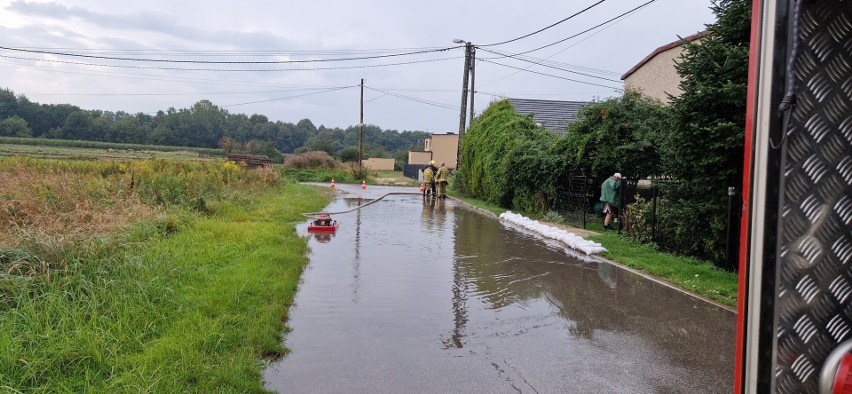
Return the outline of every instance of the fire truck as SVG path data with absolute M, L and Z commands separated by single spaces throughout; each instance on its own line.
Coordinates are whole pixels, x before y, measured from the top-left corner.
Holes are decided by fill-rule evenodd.
M 745 148 L 742 217 L 740 227 L 739 269 L 740 273 L 734 393 L 852 393 L 852 246 L 852 0 L 753 0 Z

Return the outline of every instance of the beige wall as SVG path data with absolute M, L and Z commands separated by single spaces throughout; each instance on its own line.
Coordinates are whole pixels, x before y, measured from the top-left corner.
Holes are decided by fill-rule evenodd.
M 458 142 L 459 140 L 457 134 L 433 134 L 431 139 L 432 159 L 436 162 L 436 166 L 440 166 L 440 162 L 445 162 L 447 167 L 451 169 L 455 169 L 457 165 Z
M 432 157 L 432 152 L 428 151 L 408 151 L 408 164 L 425 165 L 429 163 Z
M 367 168 L 372 170 L 383 171 L 393 171 L 394 169 L 395 159 L 379 158 L 371 158 L 362 161 L 362 164 Z
M 645 96 L 659 100 L 664 103 L 670 103 L 667 93 L 675 96 L 679 96 L 681 92 L 679 85 L 681 79 L 675 68 L 675 62 L 680 56 L 684 49 L 681 45 L 658 54 L 629 76 L 624 80 L 626 89 L 638 90 Z

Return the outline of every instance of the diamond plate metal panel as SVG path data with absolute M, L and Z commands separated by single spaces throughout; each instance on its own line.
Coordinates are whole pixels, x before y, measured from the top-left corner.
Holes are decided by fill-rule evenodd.
M 852 210 L 852 87 L 852 1 L 839 1 L 804 2 L 800 38 L 800 49 L 795 68 L 797 83 L 797 103 L 790 122 L 784 155 L 784 191 L 781 204 L 780 238 L 775 311 L 777 345 L 774 390 L 779 393 L 812 393 L 818 391 L 818 376 L 824 360 L 839 343 L 852 336 Z

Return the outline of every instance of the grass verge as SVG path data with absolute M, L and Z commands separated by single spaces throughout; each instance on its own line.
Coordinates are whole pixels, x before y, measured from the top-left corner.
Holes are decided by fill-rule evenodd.
M 623 236 L 619 236 L 616 232 L 604 232 L 601 223 L 590 223 L 586 229 L 600 233 L 587 239 L 600 243 L 608 250 L 602 255 L 607 259 L 644 272 L 665 281 L 694 294 L 711 299 L 727 306 L 736 307 L 738 292 L 738 278 L 736 273 L 728 272 L 715 267 L 712 263 L 689 257 L 675 255 L 659 251 L 650 246 L 636 243 Z M 450 190 L 450 195 L 472 205 L 499 215 L 507 210 L 480 200 L 460 196 Z
M 98 239 L 37 251 L 25 249 L 5 250 L 0 256 L 0 262 L 32 263 L 36 267 L 53 258 L 68 262 L 66 266 L 47 275 L 5 275 L 0 278 L 0 366 L 0 389 L 27 392 L 264 392 L 260 377 L 263 358 L 282 354 L 281 328 L 306 261 L 306 242 L 295 234 L 293 223 L 304 219 L 299 212 L 315 211 L 328 202 L 319 190 L 291 183 L 237 202 L 219 201 L 212 216 L 180 211 L 161 221 L 140 223 L 124 236 L 106 242 Z

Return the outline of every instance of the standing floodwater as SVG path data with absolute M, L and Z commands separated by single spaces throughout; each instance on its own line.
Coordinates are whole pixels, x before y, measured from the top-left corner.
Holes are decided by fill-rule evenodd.
M 594 258 L 568 256 L 563 247 L 471 210 L 452 200 L 426 200 L 416 195 L 394 195 L 351 213 L 332 216 L 341 223 L 335 235 L 312 238 L 310 260 L 290 314 L 286 344 L 292 352 L 265 371 L 266 388 L 286 393 L 721 393 L 732 392 L 735 314 Z M 369 187 L 366 191 L 349 187 L 326 210 L 345 211 L 398 188 Z M 297 229 L 305 234 L 306 224 Z

